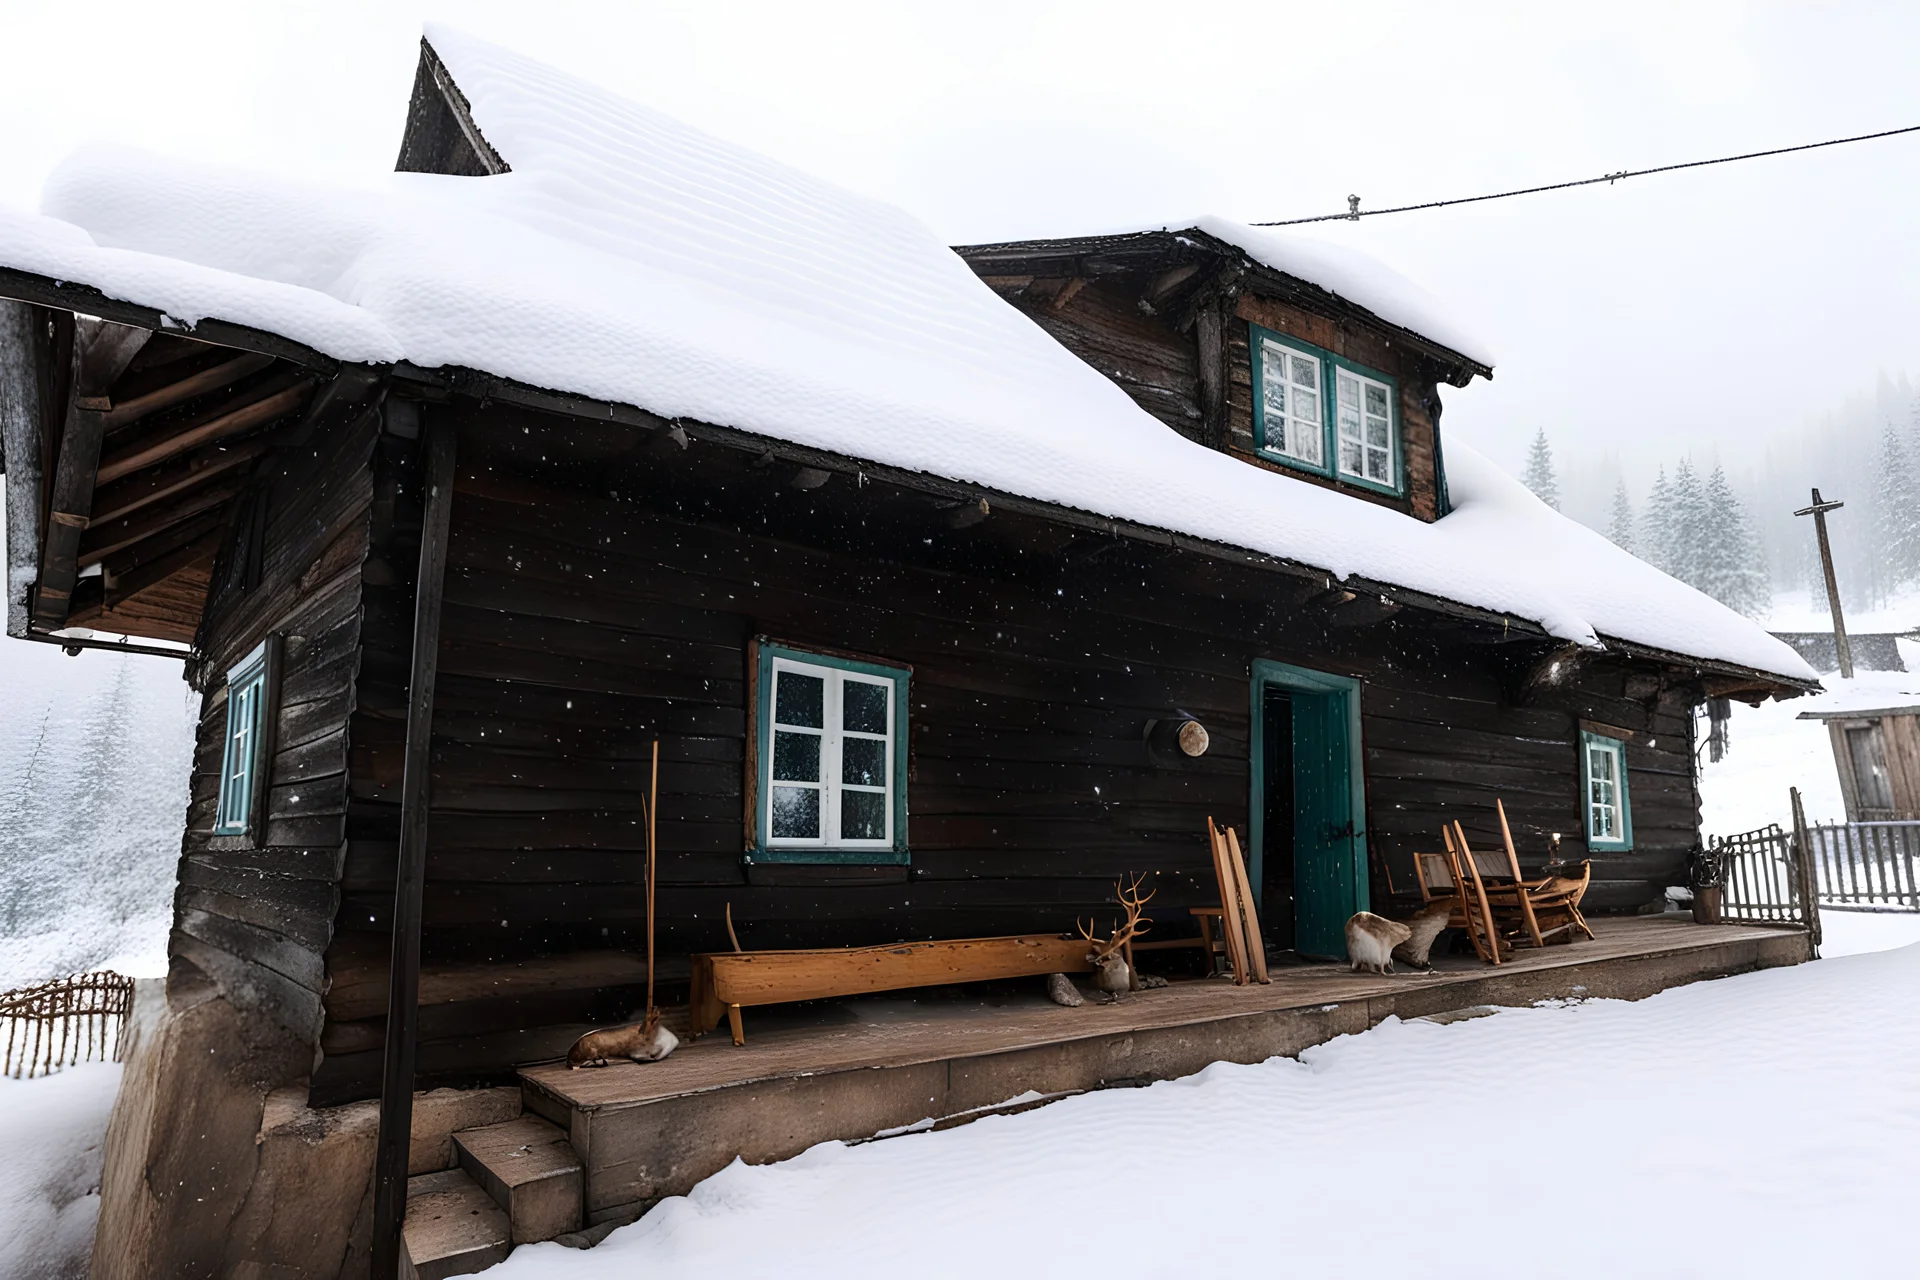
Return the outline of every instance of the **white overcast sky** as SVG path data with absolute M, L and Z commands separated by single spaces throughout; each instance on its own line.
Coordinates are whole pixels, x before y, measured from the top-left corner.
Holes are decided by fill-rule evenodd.
M 912 210 L 952 243 L 1093 231 L 1214 212 L 1248 221 L 1338 211 L 1350 192 L 1379 207 L 1920 124 L 1920 5 L 1184 3 L 759 4 L 527 2 L 170 4 L 0 2 L 0 202 L 33 208 L 46 173 L 77 144 L 106 137 L 171 154 L 348 179 L 393 165 L 424 19 L 448 22 L 560 66 L 714 132 Z M 1309 229 L 1363 247 L 1432 289 L 1494 347 L 1496 380 L 1451 395 L 1447 425 L 1515 468 L 1536 426 L 1546 426 L 1569 465 L 1611 453 L 1633 462 L 1700 447 L 1734 462 L 1758 441 L 1807 428 L 1838 400 L 1887 376 L 1920 374 L 1919 135 L 1498 203 Z

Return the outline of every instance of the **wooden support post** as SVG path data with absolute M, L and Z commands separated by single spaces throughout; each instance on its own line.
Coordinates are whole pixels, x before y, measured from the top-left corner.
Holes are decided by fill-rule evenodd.
M 438 414 L 428 413 L 424 431 L 424 514 L 414 613 L 413 648 L 403 772 L 401 821 L 391 946 L 384 1068 L 376 1155 L 371 1276 L 373 1280 L 395 1280 L 399 1275 L 406 1201 L 417 1034 L 421 922 L 430 793 L 430 741 L 455 461 L 455 442 L 451 423 Z

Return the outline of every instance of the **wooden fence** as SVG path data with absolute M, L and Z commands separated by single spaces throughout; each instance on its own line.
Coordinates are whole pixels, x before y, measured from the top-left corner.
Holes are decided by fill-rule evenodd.
M 1731 920 L 1808 925 L 1806 876 L 1795 855 L 1793 839 L 1776 823 L 1756 830 L 1713 840 L 1709 849 L 1720 858 L 1726 876 L 1722 899 L 1722 917 Z
M 0 1021 L 5 1023 L 5 1048 L 0 1060 L 0 1072 L 17 1078 L 48 1074 L 57 1068 L 89 1060 L 120 1060 L 123 1031 L 132 1007 L 133 979 L 116 973 L 103 971 L 69 976 L 0 994 Z
M 1920 820 L 1817 824 L 1810 829 L 1810 843 L 1820 904 L 1824 908 L 1869 911 L 1920 911 Z

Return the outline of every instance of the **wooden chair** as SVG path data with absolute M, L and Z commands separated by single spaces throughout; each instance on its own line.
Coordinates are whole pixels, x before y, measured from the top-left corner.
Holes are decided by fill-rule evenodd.
M 1497 965 L 1502 962 L 1504 952 L 1512 948 L 1501 936 L 1485 885 L 1471 858 L 1461 856 L 1466 846 L 1458 822 L 1443 825 L 1442 832 L 1447 851 L 1447 871 L 1457 890 L 1458 908 L 1449 921 L 1450 926 L 1465 928 L 1477 954 L 1484 962 Z
M 1530 881 L 1521 872 L 1503 802 L 1495 800 L 1503 838 L 1500 850 L 1472 851 L 1457 820 L 1452 827 L 1465 865 L 1470 865 L 1479 877 L 1499 932 L 1513 942 L 1540 946 L 1572 942 L 1577 934 L 1592 939 L 1592 931 L 1577 907 L 1590 881 L 1590 864 L 1584 864 L 1578 876 L 1553 875 Z

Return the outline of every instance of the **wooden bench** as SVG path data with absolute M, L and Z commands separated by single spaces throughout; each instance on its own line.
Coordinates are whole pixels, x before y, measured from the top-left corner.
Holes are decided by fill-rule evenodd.
M 1073 935 L 1017 936 L 911 942 L 865 947 L 704 953 L 693 955 L 690 999 L 692 1032 L 696 1036 L 717 1027 L 722 1016 L 728 1019 L 734 1045 L 744 1044 L 741 1008 L 929 986 L 1089 971 L 1087 940 Z

